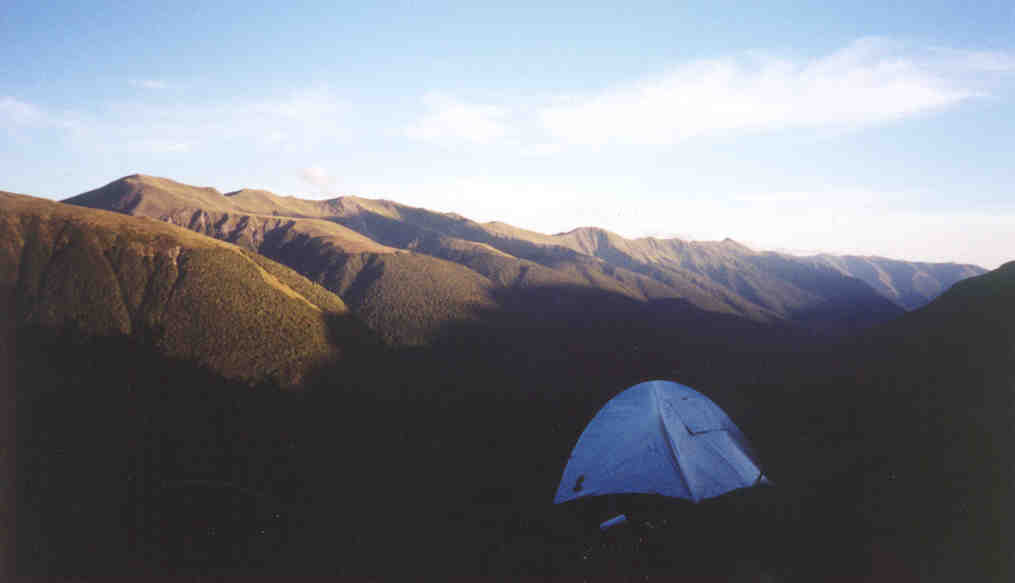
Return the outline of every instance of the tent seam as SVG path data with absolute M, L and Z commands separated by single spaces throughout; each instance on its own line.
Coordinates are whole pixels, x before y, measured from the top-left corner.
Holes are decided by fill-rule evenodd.
M 672 461 L 678 474 L 683 482 L 693 502 L 697 503 L 699 500 L 692 487 L 684 469 L 681 464 L 668 429 L 663 418 L 663 414 L 657 387 L 653 384 L 651 388 L 655 403 L 660 425 Z

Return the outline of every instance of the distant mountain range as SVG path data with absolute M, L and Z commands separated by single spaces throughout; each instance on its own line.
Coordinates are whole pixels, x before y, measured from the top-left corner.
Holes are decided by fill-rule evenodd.
M 801 258 L 770 252 L 757 252 L 728 239 L 721 242 L 690 242 L 677 239 L 627 239 L 599 228 L 582 228 L 556 235 L 546 235 L 495 222 L 478 223 L 452 213 L 440 213 L 390 202 L 349 196 L 320 201 L 281 196 L 261 190 L 243 190 L 222 194 L 214 189 L 190 186 L 163 178 L 132 175 L 64 201 L 70 204 L 159 219 L 229 242 L 279 261 L 341 296 L 360 317 L 390 343 L 423 345 L 439 337 L 449 321 L 480 321 L 496 310 L 532 311 L 534 301 L 559 311 L 579 309 L 575 297 L 585 297 L 580 308 L 612 310 L 635 303 L 665 311 L 681 305 L 693 310 L 736 316 L 757 322 L 783 322 L 818 329 L 850 329 L 888 320 L 929 300 L 961 278 L 984 272 L 971 265 L 909 263 L 884 259 L 828 256 Z
M 966 264 L 916 262 L 866 256 L 820 254 L 805 258 L 821 264 L 827 265 L 845 274 L 862 280 L 883 296 L 888 298 L 907 310 L 913 310 L 923 306 L 950 288 L 954 283 L 973 276 L 983 274 L 988 271 L 978 266 Z

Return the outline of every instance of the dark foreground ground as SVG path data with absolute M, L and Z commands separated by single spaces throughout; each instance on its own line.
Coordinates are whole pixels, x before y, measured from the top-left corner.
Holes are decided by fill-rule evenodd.
M 321 370 L 311 389 L 300 394 L 234 384 L 182 362 L 170 362 L 126 339 L 82 340 L 28 329 L 19 332 L 16 348 L 14 569 L 21 575 L 132 574 L 403 575 L 432 578 L 459 575 L 656 575 L 672 580 L 845 581 L 1006 580 L 1011 457 L 1003 453 L 1012 429 L 998 424 L 1011 412 L 1011 391 L 998 398 L 990 389 L 1011 387 L 1008 373 L 955 368 L 933 369 L 934 355 L 917 350 L 880 361 L 859 348 L 819 341 L 743 346 L 717 344 L 660 349 L 584 349 L 579 345 L 521 346 L 484 340 L 420 351 L 364 353 L 335 369 Z M 569 449 L 595 411 L 619 390 L 651 377 L 676 380 L 710 395 L 751 438 L 775 486 L 745 490 L 697 505 L 642 496 L 555 505 L 551 503 Z M 620 509 L 631 514 L 632 523 L 601 535 L 596 525 Z

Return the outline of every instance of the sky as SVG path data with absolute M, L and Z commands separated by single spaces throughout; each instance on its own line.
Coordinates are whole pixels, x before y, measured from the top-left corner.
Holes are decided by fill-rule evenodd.
M 911 260 L 973 263 L 992 270 L 1015 256 L 1015 4 L 1009 1 L 852 3 L 632 2 L 389 3 L 381 2 L 58 2 L 6 0 L 0 20 L 0 189 L 60 200 L 137 172 L 220 189 L 261 188 L 309 199 L 353 195 L 389 200 L 550 233 L 596 225 L 629 237 L 655 236 L 702 240 L 734 239 L 757 249 L 875 255 Z

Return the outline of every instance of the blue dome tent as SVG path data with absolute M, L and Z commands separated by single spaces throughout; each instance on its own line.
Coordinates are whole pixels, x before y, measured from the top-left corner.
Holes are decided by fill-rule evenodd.
M 737 489 L 768 483 L 745 436 L 721 409 L 705 396 L 686 386 L 671 381 L 653 380 L 630 387 L 606 403 L 588 424 L 569 457 L 553 503 L 561 503 L 585 497 L 612 494 L 656 494 L 698 502 Z

